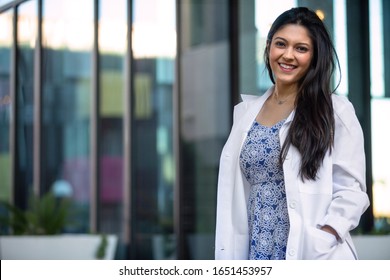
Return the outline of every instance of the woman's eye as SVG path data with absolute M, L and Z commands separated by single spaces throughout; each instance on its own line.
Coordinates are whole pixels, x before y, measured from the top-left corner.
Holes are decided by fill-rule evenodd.
M 281 47 L 285 46 L 284 42 L 278 41 L 276 41 L 275 44 L 276 46 Z
M 297 47 L 297 50 L 300 52 L 307 52 L 308 50 L 308 48 L 304 47 Z

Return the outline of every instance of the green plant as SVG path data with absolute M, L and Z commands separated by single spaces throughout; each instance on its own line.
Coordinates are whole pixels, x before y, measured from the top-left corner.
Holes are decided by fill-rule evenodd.
M 95 254 L 95 258 L 98 259 L 104 259 L 104 257 L 105 257 L 108 244 L 107 234 L 102 234 L 101 237 L 101 241 Z
M 65 226 L 66 225 L 69 211 L 69 201 L 64 199 L 57 199 L 50 191 L 41 197 L 33 196 L 30 198 L 28 208 L 25 210 L 16 207 L 8 202 L 0 202 L 8 211 L 7 215 L 0 217 L 0 222 L 11 230 L 11 233 L 15 235 L 52 235 L 61 233 Z

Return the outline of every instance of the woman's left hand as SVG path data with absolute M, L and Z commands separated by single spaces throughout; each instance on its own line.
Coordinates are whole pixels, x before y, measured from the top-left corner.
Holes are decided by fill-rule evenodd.
M 328 225 L 325 225 L 320 228 L 320 229 L 329 233 L 335 236 L 338 241 L 340 239 L 338 234 L 332 227 Z

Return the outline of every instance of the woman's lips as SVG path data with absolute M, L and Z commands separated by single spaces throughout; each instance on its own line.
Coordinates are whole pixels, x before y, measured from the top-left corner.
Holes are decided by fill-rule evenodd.
M 290 72 L 291 71 L 295 69 L 296 68 L 297 68 L 296 66 L 288 64 L 283 63 L 279 63 L 279 65 L 282 70 Z

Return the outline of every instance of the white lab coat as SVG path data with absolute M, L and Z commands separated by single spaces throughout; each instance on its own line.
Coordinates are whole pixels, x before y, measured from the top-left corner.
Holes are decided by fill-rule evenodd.
M 332 95 L 335 123 L 334 147 L 331 153 L 326 155 L 316 181 L 301 180 L 299 174 L 300 153 L 291 145 L 283 165 L 290 227 L 287 246 L 286 259 L 358 259 L 349 232 L 357 226 L 361 216 L 370 204 L 366 193 L 365 172 L 365 159 L 362 129 L 357 119 L 352 104 L 344 97 Z M 221 154 L 218 182 L 217 209 L 215 252 L 215 259 L 247 259 L 249 246 L 247 205 L 249 190 L 249 186 L 240 169 L 239 162 L 239 156 L 243 143 L 250 128 L 259 111 L 272 92 L 272 88 L 261 96 L 242 96 L 243 101 L 234 107 L 233 124 L 230 134 Z M 278 132 L 282 146 L 294 115 L 293 111 Z M 323 224 L 328 224 L 335 229 L 340 237 L 339 241 L 332 235 L 319 229 Z

